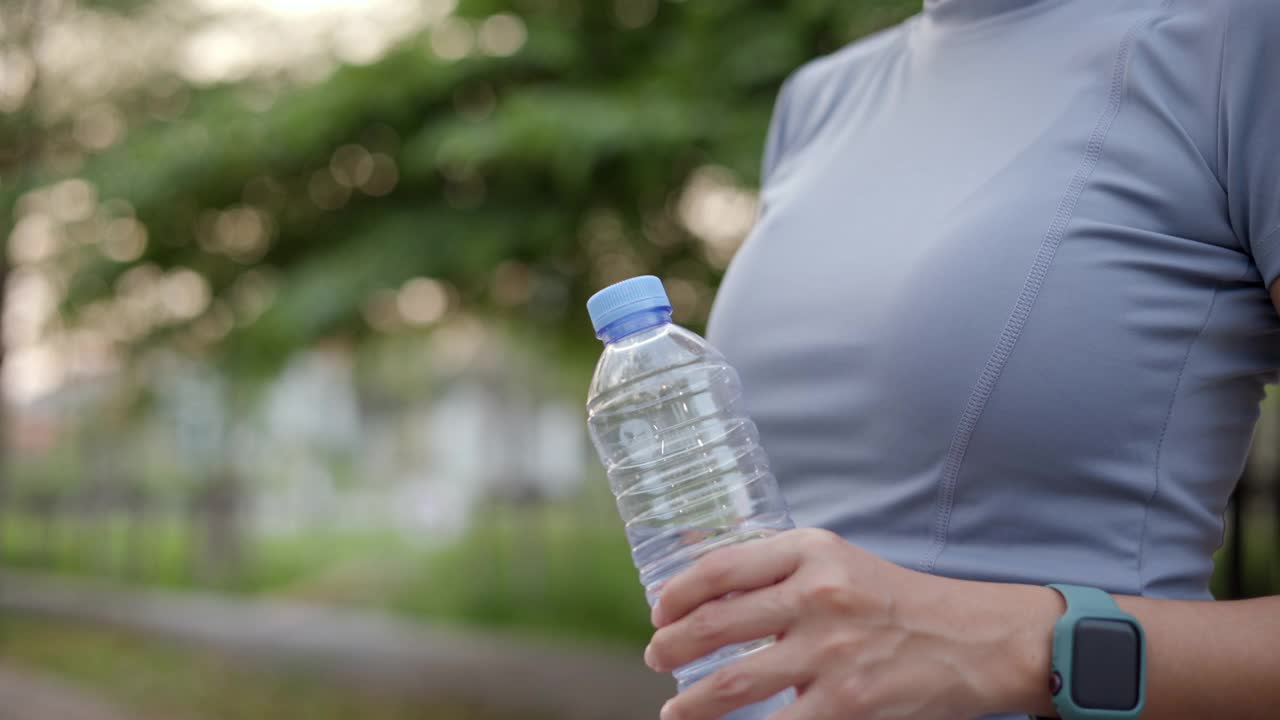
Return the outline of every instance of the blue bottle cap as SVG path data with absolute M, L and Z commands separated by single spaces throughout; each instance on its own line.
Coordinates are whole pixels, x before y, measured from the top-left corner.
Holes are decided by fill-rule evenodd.
M 660 279 L 651 275 L 631 278 L 604 288 L 593 295 L 587 302 L 587 308 L 594 327 L 597 333 L 612 323 L 628 315 L 638 312 L 661 309 L 670 310 L 671 304 Z

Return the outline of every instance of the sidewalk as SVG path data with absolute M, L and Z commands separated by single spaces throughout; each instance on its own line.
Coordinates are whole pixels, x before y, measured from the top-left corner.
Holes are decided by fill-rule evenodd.
M 141 720 L 117 707 L 78 688 L 42 674 L 38 674 L 0 662 L 0 720 Z
M 430 626 L 379 613 L 318 607 L 272 601 L 235 599 L 211 594 L 123 589 L 92 581 L 12 572 L 0 570 L 0 610 L 36 612 L 58 617 L 106 623 L 244 656 L 247 661 L 301 666 L 320 677 L 429 698 L 448 697 L 507 712 L 542 714 L 562 720 L 654 720 L 662 703 L 674 690 L 672 680 L 649 672 L 638 656 L 544 643 L 483 632 Z M 0 713 L 0 720 L 14 720 Z

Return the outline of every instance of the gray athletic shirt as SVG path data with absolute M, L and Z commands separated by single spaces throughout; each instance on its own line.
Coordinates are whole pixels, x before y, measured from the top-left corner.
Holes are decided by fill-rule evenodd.
M 710 321 L 709 336 L 743 375 L 746 400 L 798 522 L 827 528 L 901 565 L 949 576 L 998 581 L 1067 582 L 1150 596 L 1206 598 L 1225 505 L 1244 464 L 1265 383 L 1275 381 L 1280 363 L 1280 321 L 1265 289 L 1280 275 L 1280 0 L 929 0 L 920 16 L 801 68 L 783 86 L 767 142 L 760 220 L 728 270 Z

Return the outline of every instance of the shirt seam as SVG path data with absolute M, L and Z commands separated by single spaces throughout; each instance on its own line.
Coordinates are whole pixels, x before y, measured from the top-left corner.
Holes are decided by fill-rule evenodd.
M 1223 132 L 1225 108 L 1223 91 L 1225 83 L 1225 65 L 1231 16 L 1231 7 L 1228 5 L 1223 22 L 1219 60 L 1217 93 L 1217 105 L 1215 137 L 1214 176 L 1225 195 L 1227 191 L 1227 183 L 1224 177 L 1224 164 L 1225 158 L 1223 146 Z
M 1163 451 L 1185 373 L 1195 349 L 1200 343 L 1212 317 L 1223 283 L 1219 283 L 1213 290 L 1208 307 L 1196 333 L 1187 347 L 1170 395 L 1168 405 L 1157 444 L 1153 468 L 1153 486 L 1144 507 L 1142 525 L 1139 540 L 1137 563 L 1138 594 L 1145 594 L 1147 586 L 1145 559 L 1146 550 L 1149 540 L 1149 518 L 1153 506 L 1161 488 L 1160 480 Z M 1234 282 L 1238 282 L 1246 278 L 1252 268 L 1246 264 L 1246 269 Z
M 921 572 L 932 573 L 947 543 L 958 478 L 973 434 L 1000 377 L 1024 328 L 1081 197 L 1102 155 L 1106 140 L 1122 108 L 1127 88 L 1126 80 L 1134 42 L 1144 26 L 1155 21 L 1158 17 L 1148 17 L 1133 24 L 1122 39 L 1113 68 L 1107 104 L 1091 132 L 1079 164 L 1060 202 L 1013 308 L 991 354 L 971 392 L 947 452 L 935 502 L 933 537 L 917 567 Z M 1159 12 L 1167 10 L 1174 0 L 1164 0 Z

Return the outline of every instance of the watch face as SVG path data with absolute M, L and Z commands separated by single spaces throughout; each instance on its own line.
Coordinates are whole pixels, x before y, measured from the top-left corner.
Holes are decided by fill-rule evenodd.
M 1138 631 L 1131 623 L 1122 620 L 1087 618 L 1077 622 L 1074 631 L 1074 646 L 1071 685 L 1072 698 L 1077 706 L 1088 709 L 1126 711 L 1134 709 L 1139 701 L 1142 646 Z

